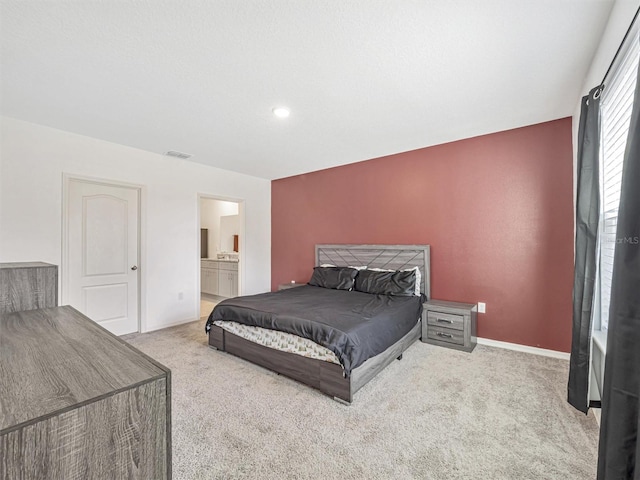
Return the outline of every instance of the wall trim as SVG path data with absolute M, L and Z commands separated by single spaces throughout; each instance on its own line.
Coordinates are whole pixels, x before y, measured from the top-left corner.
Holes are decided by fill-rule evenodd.
M 144 332 L 139 333 L 148 333 L 164 329 L 178 326 L 199 321 L 200 319 L 187 318 L 187 319 L 179 320 L 164 324 L 154 326 L 150 328 Z
M 477 344 L 483 345 L 528 353 L 554 358 L 566 360 L 570 360 L 570 355 L 569 353 L 535 347 L 490 339 L 478 337 L 477 340 Z

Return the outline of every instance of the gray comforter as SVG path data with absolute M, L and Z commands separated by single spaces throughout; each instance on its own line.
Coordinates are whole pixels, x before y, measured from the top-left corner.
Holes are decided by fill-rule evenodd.
M 291 333 L 311 340 L 334 352 L 344 368 L 346 375 L 370 358 L 382 352 L 406 335 L 416 324 L 422 312 L 422 305 L 420 297 L 373 295 L 354 291 L 336 290 L 310 286 L 303 286 L 270 293 L 232 298 L 220 302 L 211 313 L 206 324 L 206 332 L 210 330 L 212 323 L 218 319 Z

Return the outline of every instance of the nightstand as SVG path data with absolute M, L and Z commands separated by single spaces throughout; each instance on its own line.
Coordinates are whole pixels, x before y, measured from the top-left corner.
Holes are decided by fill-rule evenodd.
M 279 284 L 278 287 L 278 291 L 303 286 L 308 284 L 304 283 L 285 283 L 283 284 Z
M 422 331 L 422 341 L 428 343 L 450 348 L 471 352 L 475 347 L 477 342 L 477 306 L 473 304 L 435 300 L 430 300 L 424 304 Z

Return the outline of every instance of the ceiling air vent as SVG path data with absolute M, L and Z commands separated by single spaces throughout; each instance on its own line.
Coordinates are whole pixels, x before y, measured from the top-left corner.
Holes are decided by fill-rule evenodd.
M 187 153 L 176 151 L 168 151 L 164 153 L 166 154 L 165 155 L 182 159 L 188 159 L 192 157 L 192 155 Z

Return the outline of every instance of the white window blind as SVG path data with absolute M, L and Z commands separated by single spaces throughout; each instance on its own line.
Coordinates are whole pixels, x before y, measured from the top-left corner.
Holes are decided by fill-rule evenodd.
M 613 270 L 613 261 L 616 244 L 628 240 L 616 237 L 617 221 L 621 187 L 623 162 L 634 98 L 640 55 L 640 45 L 637 32 L 635 37 L 628 43 L 629 47 L 611 79 L 603 91 L 601 102 L 601 145 L 602 151 L 600 156 L 601 166 L 600 257 L 600 329 L 607 330 L 608 320 Z

